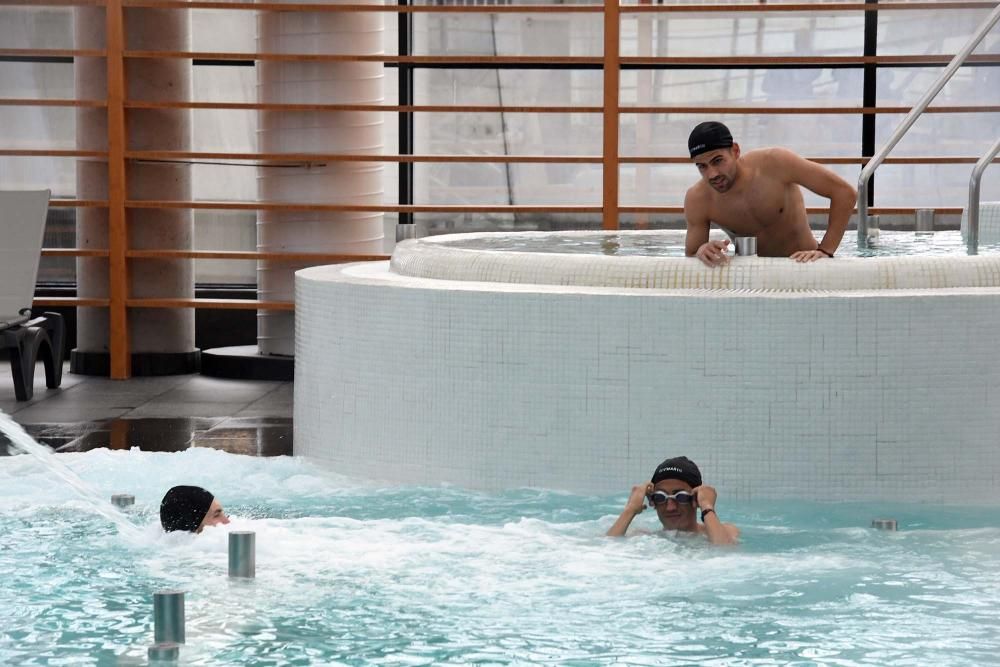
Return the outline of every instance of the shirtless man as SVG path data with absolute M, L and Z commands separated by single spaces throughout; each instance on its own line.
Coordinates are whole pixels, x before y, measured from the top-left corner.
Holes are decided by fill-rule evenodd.
M 756 237 L 758 256 L 789 257 L 799 262 L 808 262 L 833 257 L 841 241 L 856 203 L 857 191 L 847 182 L 823 166 L 807 160 L 786 149 L 770 148 L 751 151 L 743 155 L 727 127 L 721 123 L 712 121 L 699 124 L 691 133 L 688 142 L 690 155 L 703 178 L 686 192 L 684 205 L 687 224 L 686 255 L 696 257 L 709 267 L 721 266 L 730 260 L 726 252 L 729 241 L 709 241 L 710 223 L 714 222 L 732 235 Z M 829 220 L 824 238 L 818 245 L 809 227 L 800 185 L 819 195 L 830 199 Z
M 731 523 L 722 523 L 716 511 L 717 492 L 713 487 L 703 484 L 700 471 L 696 464 L 685 456 L 666 459 L 655 470 L 649 482 L 634 485 L 624 510 L 606 534 L 615 537 L 624 536 L 634 518 L 646 508 L 646 503 L 655 510 L 663 529 L 702 535 L 712 544 L 735 544 L 739 535 L 739 529 Z M 696 510 L 700 510 L 701 525 L 698 524 Z

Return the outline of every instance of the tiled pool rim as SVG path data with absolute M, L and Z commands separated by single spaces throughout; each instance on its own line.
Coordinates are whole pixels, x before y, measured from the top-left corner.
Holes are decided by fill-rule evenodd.
M 656 289 L 465 282 L 400 276 L 380 262 L 310 268 L 297 272 L 295 453 L 326 462 L 340 472 L 404 483 L 449 483 L 486 490 L 530 486 L 586 492 L 626 492 L 666 456 L 684 454 L 695 460 L 724 499 L 781 498 L 1000 503 L 1000 409 L 1000 360 L 991 337 L 1000 325 L 1000 288 L 969 288 L 812 291 Z
M 397 245 L 390 261 L 391 271 L 404 276 L 462 281 L 523 284 L 665 289 L 793 290 L 797 291 L 985 287 L 1000 287 L 1000 254 L 968 256 L 835 257 L 835 261 L 820 261 L 807 266 L 784 258 L 734 257 L 726 266 L 712 269 L 692 258 L 663 256 L 515 252 L 455 247 L 451 243 L 494 237 L 498 233 L 471 233 L 445 235 L 404 241 Z M 684 230 L 659 230 L 653 232 L 631 231 L 608 233 L 615 235 L 677 236 L 677 244 L 683 244 Z M 593 236 L 596 232 L 519 232 L 511 236 Z

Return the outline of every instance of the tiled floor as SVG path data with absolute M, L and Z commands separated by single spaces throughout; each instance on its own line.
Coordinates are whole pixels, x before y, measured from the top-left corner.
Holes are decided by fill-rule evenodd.
M 124 381 L 70 374 L 66 367 L 60 389 L 46 389 L 41 365 L 36 368 L 34 397 L 30 401 L 16 402 L 8 361 L 0 360 L 0 409 L 22 425 L 35 439 L 60 451 L 81 451 L 97 447 L 127 448 L 135 446 L 154 451 L 174 451 L 191 446 L 215 447 L 233 452 L 264 456 L 292 454 L 292 383 L 211 378 L 199 375 L 132 378 Z M 0 455 L 6 453 L 6 441 L 0 433 Z

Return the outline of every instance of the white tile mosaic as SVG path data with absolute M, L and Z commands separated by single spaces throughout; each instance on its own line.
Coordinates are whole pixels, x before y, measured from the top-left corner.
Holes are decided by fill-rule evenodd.
M 615 492 L 647 478 L 656 462 L 683 453 L 701 464 L 706 480 L 731 497 L 842 499 L 846 489 L 854 499 L 921 501 L 958 488 L 967 502 L 1000 503 L 1000 362 L 992 338 L 1000 327 L 1000 288 L 964 288 L 817 292 L 669 290 L 470 283 L 397 276 L 384 263 L 308 268 L 296 277 L 295 451 L 346 473 L 405 483 L 449 483 L 488 489 L 534 486 L 589 492 Z

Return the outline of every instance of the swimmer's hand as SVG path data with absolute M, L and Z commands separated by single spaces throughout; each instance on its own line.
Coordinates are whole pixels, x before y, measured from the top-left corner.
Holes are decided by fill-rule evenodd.
M 696 506 L 703 510 L 714 509 L 717 499 L 717 493 L 714 487 L 704 484 L 692 490 L 695 497 Z
M 800 263 L 806 263 L 829 258 L 828 255 L 819 250 L 805 250 L 803 251 L 798 251 L 789 256 L 790 258 Z
M 636 515 L 642 512 L 646 507 L 645 501 L 648 494 L 652 492 L 654 486 L 650 483 L 633 486 L 630 496 L 626 504 L 625 511 L 630 512 Z
M 645 509 L 646 494 L 652 492 L 653 486 L 650 482 L 633 486 L 630 496 L 621 514 L 605 535 L 615 537 L 621 537 L 625 535 L 632 520 Z
M 707 266 L 712 268 L 724 265 L 728 263 L 730 258 L 726 251 L 730 242 L 727 238 L 726 240 L 711 240 L 701 245 L 694 255 Z

